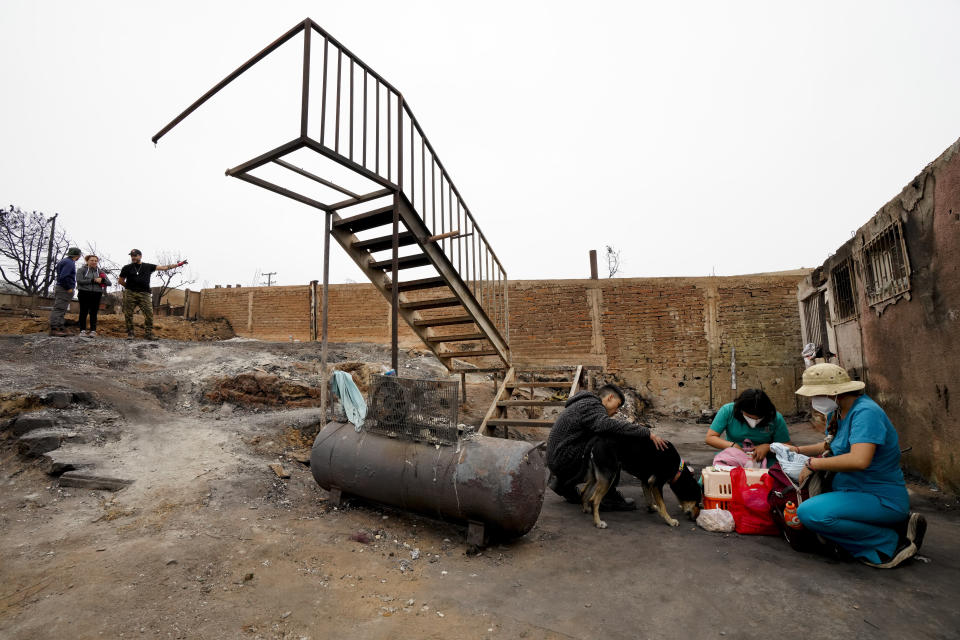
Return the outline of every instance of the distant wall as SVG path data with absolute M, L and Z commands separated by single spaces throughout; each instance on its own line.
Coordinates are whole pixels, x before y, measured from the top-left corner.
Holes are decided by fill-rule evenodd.
M 802 300 L 826 291 L 829 346 L 844 367 L 867 383 L 866 392 L 883 407 L 898 431 L 902 448 L 913 447 L 903 458 L 904 466 L 960 494 L 960 412 L 957 407 L 960 396 L 960 143 L 959 139 L 887 203 L 819 268 L 800 284 L 799 296 Z M 865 245 L 899 221 L 910 271 L 908 291 L 871 305 L 867 293 Z M 856 307 L 853 317 L 841 317 L 838 304 L 842 294 L 832 274 L 843 263 L 853 264 L 854 277 L 852 291 Z
M 510 344 L 515 364 L 598 364 L 644 394 L 657 411 L 698 411 L 728 403 L 736 394 L 731 388 L 731 353 L 735 348 L 738 391 L 754 385 L 764 387 L 782 412 L 790 415 L 798 410 L 794 392 L 800 372 L 800 327 L 796 312 L 796 287 L 807 271 L 737 277 L 511 281 L 510 286 Z M 310 286 L 204 289 L 201 300 L 201 317 L 229 319 L 237 335 L 270 340 L 310 340 Z M 390 306 L 371 284 L 343 284 L 330 286 L 329 338 L 337 342 L 357 341 L 387 343 L 390 338 Z M 423 346 L 411 329 L 401 323 L 399 340 L 403 346 Z M 322 302 L 322 287 L 317 287 L 317 306 Z

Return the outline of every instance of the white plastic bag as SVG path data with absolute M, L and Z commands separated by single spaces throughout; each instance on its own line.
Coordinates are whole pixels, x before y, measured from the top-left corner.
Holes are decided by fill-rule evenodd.
M 721 509 L 705 509 L 700 511 L 696 524 L 707 531 L 718 532 L 730 532 L 734 531 L 735 524 L 733 515 L 730 511 Z
M 785 474 L 795 482 L 799 482 L 799 477 L 810 456 L 808 456 L 794 452 L 782 443 L 772 443 L 769 448 L 774 452 L 781 467 Z

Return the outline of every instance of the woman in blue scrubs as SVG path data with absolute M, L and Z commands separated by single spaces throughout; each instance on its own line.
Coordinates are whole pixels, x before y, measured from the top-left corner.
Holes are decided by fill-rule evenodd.
M 891 569 L 916 554 L 922 544 L 927 525 L 923 515 L 909 512 L 909 499 L 900 465 L 900 448 L 897 433 L 884 411 L 871 399 L 863 394 L 864 382 L 851 380 L 845 369 L 833 364 L 819 364 L 806 369 L 798 395 L 810 397 L 815 410 L 825 415 L 829 425 L 837 411 L 836 432 L 832 440 L 793 449 L 811 457 L 801 477 L 801 482 L 813 470 L 835 471 L 831 492 L 815 496 L 803 502 L 798 509 L 799 519 L 805 527 L 836 543 L 867 565 Z

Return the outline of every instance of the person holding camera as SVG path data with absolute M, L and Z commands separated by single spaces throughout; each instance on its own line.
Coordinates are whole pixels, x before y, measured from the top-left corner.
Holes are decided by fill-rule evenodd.
M 122 268 L 118 278 L 118 283 L 125 288 L 123 298 L 123 309 L 128 340 L 132 339 L 134 335 L 133 315 L 138 307 L 144 315 L 145 336 L 146 340 L 153 340 L 153 308 L 150 283 L 150 277 L 154 271 L 167 271 L 187 264 L 186 260 L 167 265 L 158 265 L 142 262 L 142 251 L 133 248 L 130 253 L 131 263 Z
M 111 284 L 105 272 L 100 269 L 98 256 L 92 254 L 85 256 L 85 265 L 77 270 L 77 290 L 80 309 L 79 316 L 80 335 L 95 337 L 96 333 L 98 313 L 101 299 L 106 287 Z M 89 318 L 89 332 L 86 327 L 88 316 Z

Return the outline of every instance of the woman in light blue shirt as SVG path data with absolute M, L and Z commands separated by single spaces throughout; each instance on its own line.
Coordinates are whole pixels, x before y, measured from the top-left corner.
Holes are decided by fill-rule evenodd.
M 845 370 L 835 364 L 819 364 L 808 368 L 803 375 L 803 386 L 795 393 L 811 398 L 815 410 L 831 418 L 837 412 L 837 428 L 832 440 L 793 449 L 811 457 L 800 481 L 813 470 L 835 471 L 831 492 L 815 496 L 803 502 L 798 509 L 798 516 L 805 527 L 836 543 L 867 565 L 891 569 L 916 554 L 922 544 L 926 528 L 924 516 L 909 511 L 909 499 L 900 465 L 900 447 L 897 433 L 884 411 L 871 399 L 862 393 L 865 383 L 851 380 Z M 828 451 L 830 457 L 815 457 Z

